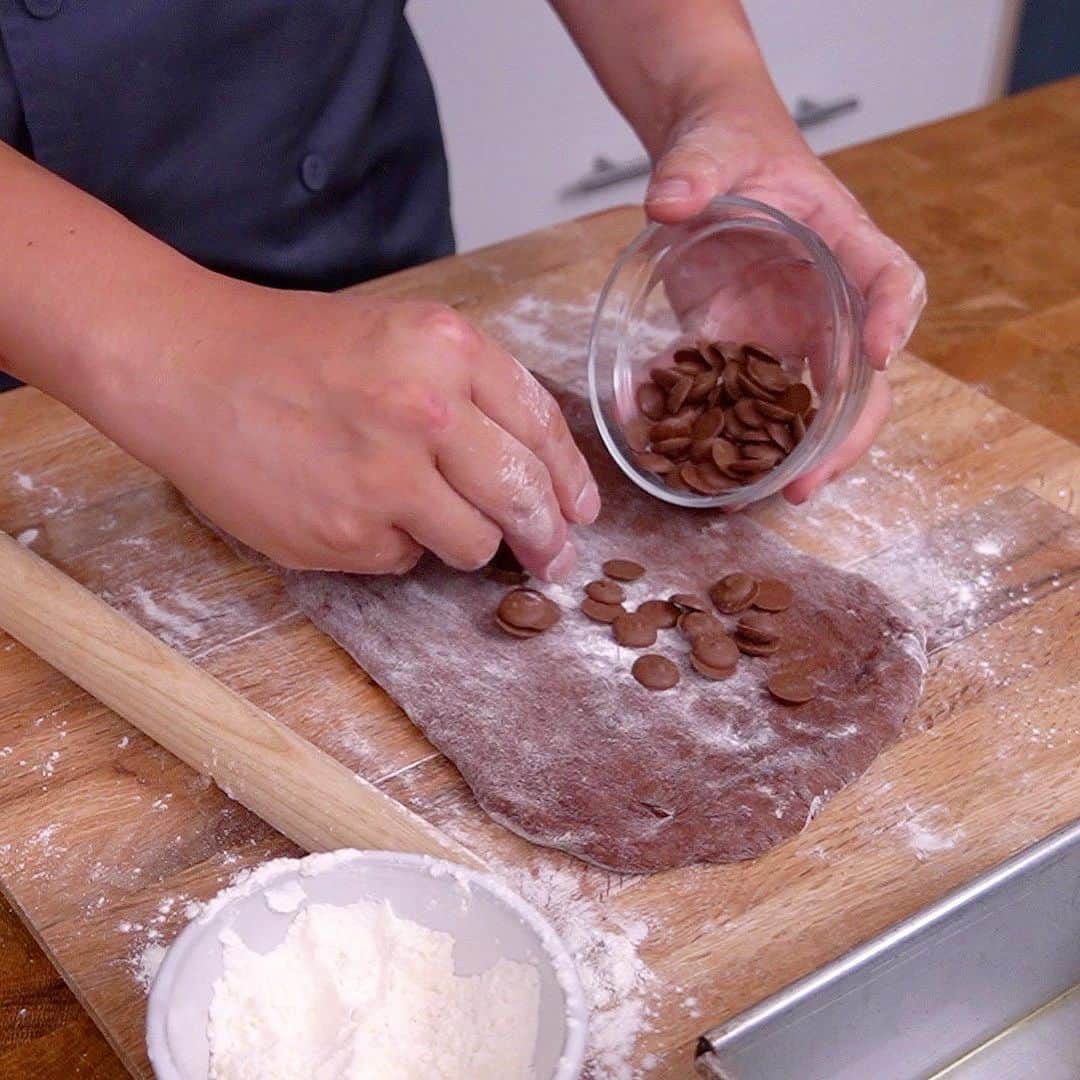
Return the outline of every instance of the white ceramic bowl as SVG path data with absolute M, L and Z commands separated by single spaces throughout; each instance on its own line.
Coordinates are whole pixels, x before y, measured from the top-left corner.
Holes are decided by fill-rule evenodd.
M 344 904 L 388 900 L 397 916 L 454 936 L 457 974 L 468 975 L 484 971 L 501 958 L 534 964 L 540 977 L 540 1011 L 533 1065 L 536 1080 L 576 1080 L 583 1067 L 588 1009 L 572 960 L 549 923 L 533 908 L 493 876 L 424 856 L 387 852 L 344 851 L 267 863 L 244 886 L 228 890 L 180 933 L 167 952 L 153 984 L 148 1005 L 147 1040 L 149 1055 L 158 1080 L 205 1080 L 209 1070 L 208 1016 L 214 983 L 224 970 L 220 932 L 230 926 L 249 947 L 265 953 L 281 942 L 291 921 L 307 902 Z M 291 903 L 283 905 L 274 898 L 292 896 Z

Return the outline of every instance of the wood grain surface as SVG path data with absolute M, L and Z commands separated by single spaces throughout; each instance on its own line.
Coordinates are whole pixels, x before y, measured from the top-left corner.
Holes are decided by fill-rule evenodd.
M 807 551 L 863 570 L 911 600 L 932 621 L 932 666 L 916 733 L 886 754 L 793 842 L 753 863 L 622 881 L 526 845 L 479 815 L 455 772 L 345 656 L 294 612 L 270 576 L 238 562 L 185 515 L 166 486 L 60 406 L 27 389 L 0 397 L 0 525 L 47 558 L 305 737 L 487 858 L 538 872 L 554 866 L 613 917 L 646 918 L 650 930 L 640 950 L 653 973 L 651 1029 L 640 1038 L 637 1056 L 655 1055 L 657 1076 L 684 1076 L 696 1034 L 1080 814 L 1080 724 L 1069 688 L 1078 683 L 1080 452 L 1031 420 L 1068 435 L 1080 428 L 1076 361 L 1080 346 L 1080 247 L 1065 240 L 1080 234 L 1080 82 L 1073 80 L 965 116 L 834 155 L 829 161 L 880 221 L 927 267 L 932 301 L 913 349 L 977 387 L 964 386 L 910 356 L 894 365 L 897 412 L 877 451 L 852 475 L 807 509 L 762 506 L 755 516 Z M 0 635 L 0 885 L 133 1072 L 146 1076 L 138 964 L 182 925 L 185 900 L 209 895 L 239 868 L 293 850 L 281 837 L 16 644 Z M 475 316 L 529 361 L 561 334 L 563 348 L 582 340 L 590 296 L 639 217 L 619 210 L 376 283 L 386 294 L 439 296 Z M 122 1076 L 125 1072 L 48 967 L 26 930 L 0 909 L 0 1077 Z M 545 343 L 537 329 L 551 315 L 561 322 Z

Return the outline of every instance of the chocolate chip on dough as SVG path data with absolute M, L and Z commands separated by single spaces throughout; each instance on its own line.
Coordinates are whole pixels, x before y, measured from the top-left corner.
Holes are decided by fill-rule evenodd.
M 678 627 L 687 639 L 693 642 L 700 637 L 709 637 L 726 636 L 725 628 L 721 622 L 712 615 L 704 612 L 694 611 L 683 612 L 678 621 Z
M 586 616 L 595 621 L 605 623 L 611 623 L 618 615 L 623 614 L 625 610 L 621 604 L 610 604 L 601 602 L 587 596 L 581 605 L 580 609 Z
M 766 684 L 767 688 L 772 695 L 783 703 L 791 705 L 799 705 L 811 700 L 818 695 L 815 686 L 805 675 L 797 671 L 781 669 L 769 676 Z
M 527 581 L 530 575 L 523 568 L 512 550 L 504 540 L 499 546 L 495 554 L 487 567 L 488 577 L 503 584 L 514 585 L 522 585 Z
M 657 629 L 667 629 L 675 627 L 680 613 L 679 607 L 672 601 L 667 601 L 659 599 L 652 599 L 642 603 L 637 609 L 638 614 L 650 620 Z
M 736 632 L 733 639 L 739 650 L 749 655 L 760 656 L 766 656 L 773 655 L 779 648 L 780 643 L 778 639 L 768 643 L 755 642 Z
M 710 596 L 717 609 L 726 614 L 735 614 L 751 606 L 758 592 L 758 582 L 750 575 L 740 571 L 727 575 L 715 583 L 710 591 Z
M 638 563 L 627 559 L 617 558 L 606 561 L 602 567 L 603 572 L 607 577 L 622 581 L 632 582 L 638 579 L 644 575 L 646 569 Z
M 776 579 L 761 579 L 758 583 L 758 590 L 752 601 L 752 605 L 760 610 L 772 612 L 781 612 L 790 607 L 793 600 L 793 590 L 786 582 Z
M 690 664 L 698 673 L 708 678 L 717 680 L 730 677 L 735 671 L 735 667 L 726 668 L 720 667 L 714 667 L 706 663 L 695 654 L 691 652 L 690 659 Z
M 645 654 L 637 659 L 634 663 L 631 670 L 633 676 L 644 688 L 652 690 L 666 690 L 675 686 L 679 681 L 679 671 L 676 665 L 669 659 L 658 654 Z
M 695 594 L 683 593 L 678 593 L 673 595 L 669 598 L 669 602 L 676 607 L 684 611 L 691 611 L 708 612 L 708 603 L 704 598 Z
M 726 634 L 703 634 L 692 639 L 692 655 L 711 669 L 723 671 L 730 674 L 734 672 L 739 656 L 738 648 Z
M 614 619 L 611 625 L 615 639 L 620 645 L 633 648 L 649 647 L 655 644 L 657 636 L 658 626 L 647 617 L 637 612 L 623 612 Z
M 760 611 L 745 611 L 739 618 L 736 629 L 738 635 L 753 643 L 762 644 L 769 644 L 779 639 L 780 635 L 770 616 Z
M 496 622 L 503 630 L 515 636 L 533 636 L 548 629 L 560 620 L 561 612 L 557 605 L 545 596 L 531 589 L 515 589 L 505 595 L 500 603 L 496 612 Z
M 594 600 L 607 605 L 621 604 L 625 597 L 625 591 L 620 585 L 613 581 L 607 580 L 595 580 L 587 584 L 584 588 L 587 595 Z

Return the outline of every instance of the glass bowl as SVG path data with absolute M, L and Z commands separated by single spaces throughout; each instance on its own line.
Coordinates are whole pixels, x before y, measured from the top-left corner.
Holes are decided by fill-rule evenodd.
M 698 216 L 677 226 L 649 224 L 619 256 L 600 295 L 589 341 L 588 368 L 591 406 L 598 429 L 613 459 L 635 484 L 657 498 L 683 507 L 736 508 L 770 496 L 826 458 L 850 431 L 865 403 L 871 371 L 862 351 L 862 302 L 825 243 L 811 230 L 764 203 L 733 195 L 714 199 Z M 773 355 L 788 379 L 804 382 L 811 391 L 811 420 L 795 445 L 777 464 L 752 477 L 740 477 L 736 488 L 708 494 L 687 488 L 677 490 L 638 461 L 650 447 L 650 421 L 641 415 L 638 402 L 642 385 L 653 381 L 652 371 L 670 365 L 676 350 L 697 347 L 707 356 L 709 343 L 722 343 L 714 361 L 723 370 L 723 355 Z M 731 411 L 737 400 L 721 392 L 713 407 Z M 740 354 L 740 346 L 750 344 L 751 354 Z

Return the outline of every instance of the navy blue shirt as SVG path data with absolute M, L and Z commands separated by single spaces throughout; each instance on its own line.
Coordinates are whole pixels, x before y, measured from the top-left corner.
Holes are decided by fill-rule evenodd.
M 205 266 L 245 279 L 282 287 L 335 289 L 453 251 L 445 157 L 431 82 L 403 13 L 403 0 L 0 0 L 0 137 Z

